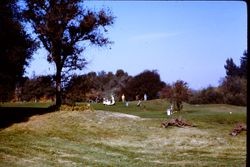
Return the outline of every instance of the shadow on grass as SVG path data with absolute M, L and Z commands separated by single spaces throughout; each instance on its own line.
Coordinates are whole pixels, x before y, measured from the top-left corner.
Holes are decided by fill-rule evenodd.
M 58 108 L 54 105 L 52 105 L 50 106 L 45 108 L 41 107 L 0 107 L 0 129 L 9 127 L 10 126 L 15 123 L 25 122 L 28 121 L 29 117 L 36 115 L 40 115 L 56 111 L 57 109 Z

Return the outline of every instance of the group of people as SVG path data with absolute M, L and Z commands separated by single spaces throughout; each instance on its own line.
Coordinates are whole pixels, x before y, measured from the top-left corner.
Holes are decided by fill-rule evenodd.
M 103 98 L 103 104 L 106 105 L 114 105 L 115 104 L 115 100 L 113 95 L 111 95 L 111 100 Z
M 115 99 L 113 95 L 111 95 L 111 100 L 107 99 L 108 98 L 103 98 L 103 104 L 106 105 L 114 105 L 115 103 Z M 124 102 L 127 107 L 128 105 L 128 100 L 127 102 L 125 96 L 123 93 L 121 97 L 123 104 Z M 144 101 L 148 100 L 147 99 L 147 94 L 144 94 Z M 137 106 L 140 106 L 141 104 L 141 100 L 139 100 L 137 104 Z
M 114 105 L 115 103 L 115 99 L 113 95 L 111 95 L 111 100 L 104 98 L 103 99 L 103 104 L 106 105 Z M 169 117 L 172 113 L 173 115 L 173 104 L 171 104 L 170 108 L 167 109 L 166 113 Z M 121 97 L 123 104 L 124 102 L 127 107 L 128 105 L 128 101 L 126 101 L 125 96 L 123 93 Z M 145 93 L 144 95 L 144 101 L 148 100 L 147 99 L 147 95 Z M 139 100 L 137 104 L 137 106 L 141 106 L 141 100 Z

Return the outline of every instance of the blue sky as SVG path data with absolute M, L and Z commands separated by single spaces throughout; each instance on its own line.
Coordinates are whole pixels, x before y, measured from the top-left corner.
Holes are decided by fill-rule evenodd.
M 225 71 L 224 66 L 227 58 L 232 58 L 239 66 L 240 58 L 247 47 L 247 10 L 245 2 L 235 1 L 199 1 L 201 2 L 189 1 L 184 2 L 178 1 L 92 1 L 87 1 L 87 6 L 93 9 L 97 10 L 101 8 L 109 8 L 116 17 L 114 25 L 108 28 L 108 34 L 106 34 L 114 44 L 107 48 L 89 47 L 84 54 L 89 62 L 86 68 L 82 70 L 79 74 L 83 74 L 92 71 L 98 72 L 103 70 L 107 72 L 111 71 L 115 73 L 117 69 L 122 69 L 130 75 L 134 76 L 147 69 L 152 70 L 157 69 L 163 81 L 170 84 L 180 79 L 186 81 L 190 88 L 197 89 L 204 88 L 209 85 L 218 86 L 220 79 L 225 76 Z M 30 66 L 26 71 L 28 76 L 31 76 L 34 70 L 36 75 L 44 75 L 54 73 L 55 69 L 53 65 L 49 65 L 46 61 L 46 52 L 42 49 L 35 54 Z

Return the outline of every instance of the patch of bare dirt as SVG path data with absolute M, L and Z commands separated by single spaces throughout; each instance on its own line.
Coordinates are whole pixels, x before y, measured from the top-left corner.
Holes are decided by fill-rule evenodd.
M 121 113 L 112 112 L 100 110 L 96 111 L 98 114 L 106 117 L 123 118 L 136 119 L 141 119 L 141 117 L 133 115 Z

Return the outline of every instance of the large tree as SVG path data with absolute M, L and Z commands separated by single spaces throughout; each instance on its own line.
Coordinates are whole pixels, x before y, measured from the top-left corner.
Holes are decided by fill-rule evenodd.
M 182 102 L 188 101 L 189 94 L 189 90 L 188 85 L 185 81 L 179 80 L 178 80 L 174 83 L 173 83 L 172 87 L 171 102 L 173 105 L 175 111 L 181 111 L 183 107 Z
M 248 57 L 249 55 L 247 50 L 245 51 L 244 51 L 243 55 L 240 59 L 240 68 L 239 66 L 240 70 L 240 75 L 246 79 L 247 79 L 247 72 L 248 74 L 247 70 L 248 62 Z
M 245 51 L 240 59 L 240 64 L 241 65 L 237 66 L 234 64 L 232 59 L 227 59 L 226 61 L 226 65 L 224 66 L 226 71 L 226 76 L 222 81 L 220 86 L 219 87 L 222 92 L 224 96 L 223 95 L 224 102 L 228 104 L 239 105 L 243 105 L 243 106 L 247 104 L 247 67 L 248 55 L 248 51 Z
M 86 44 L 93 44 L 99 46 L 103 46 L 111 43 L 103 34 L 107 31 L 106 27 L 113 24 L 114 17 L 112 15 L 110 11 L 102 9 L 97 12 L 86 9 L 82 0 L 27 0 L 26 2 L 27 8 L 24 15 L 31 24 L 40 41 L 42 42 L 43 46 L 48 52 L 47 60 L 51 63 L 54 63 L 56 67 L 56 73 L 55 77 L 56 83 L 56 105 L 60 106 L 62 101 L 61 96 L 62 95 L 61 90 L 62 73 L 78 69 L 82 69 L 87 63 L 82 54 L 85 48 Z
M 125 88 L 122 90 L 128 100 L 132 100 L 136 97 L 139 97 L 137 98 L 142 99 L 145 93 L 148 97 L 148 99 L 154 99 L 159 97 L 159 94 L 158 94 L 162 88 L 166 86 L 165 82 L 161 81 L 160 76 L 156 70 L 148 71 L 150 70 L 146 70 L 132 78 L 127 84 Z
M 247 79 L 246 79 L 242 77 L 237 76 L 233 77 L 225 77 L 222 81 L 219 87 L 223 95 L 223 97 L 224 103 L 229 104 L 235 105 L 246 106 L 247 104 Z
M 25 71 L 25 66 L 27 66 L 31 57 L 32 53 L 36 50 L 36 44 L 33 39 L 30 38 L 25 32 L 23 27 L 21 23 L 21 18 L 16 4 L 16 0 L 0 0 L 0 41 L 1 45 L 0 50 L 0 101 L 6 101 L 11 99 L 15 89 L 16 84 L 20 81 Z
M 226 61 L 226 65 L 225 63 L 224 67 L 226 71 L 226 77 L 242 77 L 246 79 L 247 79 L 247 67 L 248 55 L 249 55 L 247 50 L 245 50 L 242 57 L 240 59 L 240 65 L 238 66 L 235 64 L 232 58 L 228 58 Z
M 225 63 L 224 67 L 226 71 L 226 75 L 229 77 L 230 76 L 235 77 L 233 76 L 238 76 L 240 73 L 240 69 L 234 62 L 232 58 L 228 58 L 226 61 L 226 65 Z

